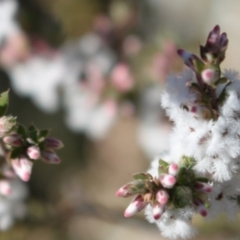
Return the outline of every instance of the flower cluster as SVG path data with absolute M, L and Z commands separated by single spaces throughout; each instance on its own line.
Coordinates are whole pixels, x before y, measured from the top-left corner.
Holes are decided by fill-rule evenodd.
M 205 46 L 200 46 L 200 57 L 181 49 L 177 52 L 188 68 L 178 76 L 173 75 L 169 76 L 166 90 L 161 99 L 163 107 L 174 124 L 169 141 L 169 149 L 154 160 L 148 173 L 134 175 L 140 179 L 126 185 L 117 192 L 117 196 L 137 195 L 124 214 L 128 217 L 146 207 L 146 217 L 152 223 L 156 223 L 162 235 L 174 239 L 187 239 L 193 237 L 197 231 L 191 224 L 191 219 L 197 212 L 204 217 L 213 218 L 222 213 L 226 214 L 230 219 L 234 219 L 239 209 L 239 198 L 240 194 L 239 181 L 240 147 L 239 139 L 240 133 L 240 80 L 237 72 L 231 70 L 221 71 L 220 64 L 224 59 L 228 41 L 226 33 L 220 33 L 220 27 L 216 26 L 209 34 Z
M 25 215 L 26 209 L 25 205 L 23 202 L 26 197 L 27 193 L 26 187 L 19 182 L 18 177 L 23 181 L 27 182 L 30 178 L 32 167 L 36 160 L 41 159 L 47 163 L 55 164 L 60 163 L 60 159 L 54 151 L 64 146 L 61 141 L 52 137 L 48 137 L 49 130 L 38 130 L 33 124 L 27 129 L 17 122 L 15 117 L 5 115 L 8 105 L 8 91 L 2 93 L 0 96 L 0 213 L 0 230 L 8 229 L 13 223 L 15 218 L 21 218 Z

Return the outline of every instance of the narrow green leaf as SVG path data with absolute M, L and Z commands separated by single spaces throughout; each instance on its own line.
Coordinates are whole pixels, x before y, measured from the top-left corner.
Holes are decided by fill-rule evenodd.
M 216 86 L 220 84 L 227 83 L 229 80 L 225 77 L 221 77 L 223 78 L 219 78 L 214 84 Z
M 29 132 L 32 132 L 37 131 L 36 127 L 32 124 L 31 124 L 28 129 Z
M 137 173 L 133 175 L 133 178 L 136 180 L 140 179 L 141 180 L 150 180 L 152 178 L 151 175 L 143 173 Z
M 162 173 L 166 173 L 169 165 L 167 162 L 161 159 L 159 159 L 159 165 L 158 172 L 160 176 Z
M 217 104 L 222 105 L 225 101 L 228 95 L 227 92 L 227 87 L 231 84 L 230 80 L 224 87 L 222 91 L 218 97 L 217 100 Z
M 6 91 L 2 93 L 1 92 L 0 99 L 0 117 L 2 117 L 6 112 L 8 107 L 9 101 L 9 91 L 10 90 Z
M 26 135 L 26 130 L 24 126 L 20 124 L 18 124 L 17 133 L 22 136 L 25 137 L 26 137 L 27 133 Z

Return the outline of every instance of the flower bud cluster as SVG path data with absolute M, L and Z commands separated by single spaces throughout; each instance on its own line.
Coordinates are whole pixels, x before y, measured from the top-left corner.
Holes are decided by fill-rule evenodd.
M 217 25 L 209 34 L 205 46 L 200 46 L 200 58 L 195 55 L 179 48 L 178 52 L 179 56 L 184 60 L 185 65 L 189 67 L 195 74 L 194 79 L 186 84 L 190 91 L 195 92 L 195 98 L 193 102 L 189 102 L 184 105 L 184 109 L 192 113 L 196 117 L 207 119 L 216 119 L 219 115 L 219 108 L 223 103 L 226 97 L 226 88 L 230 83 L 229 79 L 224 76 L 222 76 L 220 68 L 220 63 L 224 60 L 225 56 L 225 52 L 227 48 L 228 42 L 226 33 L 220 34 L 220 27 Z M 216 91 L 217 86 L 224 84 L 226 87 L 222 89 L 222 92 L 218 93 Z
M 124 217 L 130 217 L 144 209 L 149 204 L 152 208 L 152 213 L 154 220 L 159 220 L 164 212 L 169 208 L 183 208 L 190 205 L 203 216 L 207 216 L 207 210 L 205 206 L 208 202 L 207 194 L 211 192 L 213 189 L 206 178 L 197 178 L 193 170 L 194 163 L 193 159 L 184 157 L 181 164 L 179 165 L 175 163 L 169 164 L 163 160 L 159 160 L 158 175 L 154 176 L 148 173 L 139 173 L 132 176 L 135 180 L 123 186 L 116 192 L 116 196 L 121 197 L 128 197 L 136 195 L 127 208 L 124 213 Z
M 31 125 L 27 130 L 21 125 L 17 123 L 15 117 L 5 115 L 8 107 L 8 90 L 0 95 L 0 206 L 1 210 L 0 223 L 0 230 L 5 230 L 12 226 L 15 218 L 23 218 L 26 212 L 24 201 L 27 195 L 26 187 L 19 181 L 18 177 L 23 181 L 29 181 L 33 165 L 36 160 L 41 159 L 45 162 L 55 164 L 60 163 L 60 159 L 54 151 L 63 147 L 63 143 L 59 140 L 48 136 L 49 130 L 38 130 L 35 126 Z
M 22 125 L 15 126 L 16 131 L 7 135 L 3 137 L 3 142 L 6 148 L 10 153 L 9 161 L 16 174 L 24 181 L 29 181 L 33 165 L 35 161 L 40 159 L 47 163 L 56 164 L 60 163 L 60 159 L 54 151 L 63 147 L 63 143 L 59 140 L 52 137 L 48 137 L 48 130 L 43 130 L 41 131 L 35 128 L 32 124 L 27 131 Z

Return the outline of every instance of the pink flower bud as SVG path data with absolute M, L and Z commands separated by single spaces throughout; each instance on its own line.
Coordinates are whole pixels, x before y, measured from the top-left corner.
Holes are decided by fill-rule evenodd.
M 173 176 L 169 174 L 161 174 L 160 177 L 160 179 L 159 179 L 163 187 L 167 188 L 171 188 L 175 185 L 176 181 L 176 178 Z
M 40 151 L 39 147 L 35 146 L 31 146 L 27 148 L 27 154 L 30 159 L 32 159 L 36 160 L 40 158 Z
M 168 173 L 174 176 L 176 176 L 178 174 L 179 170 L 179 166 L 177 164 L 173 163 L 174 164 L 170 164 L 168 169 Z
M 200 199 L 195 199 L 194 202 L 195 207 L 197 211 L 201 216 L 205 217 L 207 216 L 207 212 L 206 208 L 203 203 Z
M 7 144 L 12 146 L 17 147 L 21 146 L 23 143 L 21 136 L 18 134 L 11 134 L 13 135 L 8 135 L 3 138 L 3 142 Z
M 11 189 L 12 191 L 9 181 L 5 180 L 0 180 L 0 193 L 3 195 L 7 195 L 11 194 Z
M 43 161 L 45 161 L 47 163 L 53 164 L 57 164 L 61 162 L 60 158 L 58 157 L 56 153 L 50 150 L 45 150 L 43 151 L 42 152 L 41 157 Z
M 47 137 L 44 142 L 44 145 L 46 149 L 54 150 L 55 149 L 59 149 L 63 147 L 64 146 L 62 142 L 62 141 L 59 140 L 59 139 L 52 137 Z
M 208 193 L 212 192 L 212 188 L 209 184 L 201 182 L 196 182 L 194 186 L 196 190 L 206 193 Z
M 164 206 L 163 206 L 160 204 L 156 204 L 153 208 L 153 216 L 155 220 L 161 219 L 160 218 L 161 216 L 164 211 Z
M 201 73 L 202 78 L 205 83 L 210 85 L 214 83 L 217 80 L 218 76 L 218 72 L 217 74 L 216 70 L 209 68 L 204 70 Z
M 156 195 L 156 198 L 158 202 L 162 205 L 163 205 L 167 204 L 169 197 L 168 193 L 164 190 L 159 190 Z
M 125 185 L 119 189 L 116 193 L 116 196 L 121 197 L 128 197 L 132 195 L 133 195 L 130 191 L 129 184 L 127 184 Z
M 32 169 L 33 163 L 25 157 L 23 156 L 17 159 L 13 159 L 11 162 L 13 168 L 16 174 L 24 181 L 28 181 L 30 178 L 31 173 Z
M 143 201 L 145 200 L 143 198 L 141 195 L 139 195 L 135 197 L 125 211 L 124 214 L 125 217 L 130 217 L 134 215 L 136 213 L 140 211 L 145 208 L 145 207 L 148 203 Z

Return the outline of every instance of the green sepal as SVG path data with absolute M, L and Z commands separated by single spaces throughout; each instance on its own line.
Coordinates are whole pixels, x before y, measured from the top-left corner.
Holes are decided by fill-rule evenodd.
M 201 58 L 200 60 L 197 56 L 193 55 L 193 57 L 192 61 L 195 68 L 198 73 L 201 73 L 204 68 L 204 64 L 201 60 Z
M 158 172 L 160 176 L 162 173 L 166 173 L 169 165 L 170 164 L 165 161 L 161 159 L 159 159 L 159 165 Z
M 28 129 L 29 132 L 36 132 L 37 130 L 37 128 L 32 124 L 31 124 Z
M 140 172 L 142 173 L 137 173 L 133 175 L 133 178 L 136 180 L 151 180 L 152 178 L 152 176 L 151 175 L 147 173 L 144 173 Z
M 200 93 L 202 92 L 202 90 L 199 85 L 195 82 L 194 82 L 192 83 L 191 83 L 190 87 L 194 90 Z
M 227 92 L 227 87 L 231 84 L 230 80 L 224 87 L 222 91 L 218 97 L 217 99 L 217 103 L 218 105 L 222 105 L 225 101 L 228 95 Z
M 219 78 L 214 84 L 214 86 L 218 86 L 219 84 L 223 84 L 228 82 L 229 80 L 225 77 L 221 77 L 223 78 Z
M 50 131 L 51 130 L 45 129 L 47 130 L 40 130 L 38 134 L 38 142 L 43 142 L 48 135 Z
M 128 184 L 129 190 L 129 191 L 132 195 L 135 194 L 143 194 L 147 192 L 146 186 L 145 185 L 145 181 L 143 180 L 135 180 Z
M 7 110 L 9 102 L 9 90 L 6 91 L 0 94 L 0 117 L 4 116 Z
M 23 137 L 25 138 L 27 135 L 27 134 L 26 130 L 24 126 L 20 124 L 18 124 L 17 127 L 17 133 Z
M 196 161 L 193 159 L 195 158 L 184 156 L 183 155 L 182 160 L 180 164 L 180 167 L 183 167 L 189 169 L 193 168 L 194 164 L 195 166 Z

